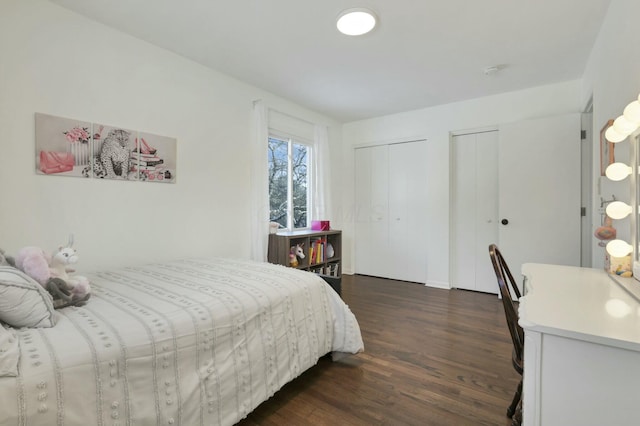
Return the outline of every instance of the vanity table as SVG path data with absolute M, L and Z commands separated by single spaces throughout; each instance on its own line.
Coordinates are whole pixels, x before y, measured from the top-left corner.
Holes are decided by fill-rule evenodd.
M 640 286 L 633 278 L 614 278 L 602 270 L 576 267 L 541 264 L 524 264 L 521 271 L 525 277 L 524 294 L 520 299 L 519 322 L 525 332 L 523 403 L 523 426 L 581 425 L 640 425 L 640 302 L 624 286 Z

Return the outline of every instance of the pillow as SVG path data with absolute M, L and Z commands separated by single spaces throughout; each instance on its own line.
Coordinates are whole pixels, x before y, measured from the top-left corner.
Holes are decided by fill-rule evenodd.
M 18 339 L 13 331 L 7 329 L 0 325 L 0 377 L 10 376 L 15 378 L 18 374 L 18 370 L 19 352 Z
M 51 327 L 55 324 L 54 317 L 54 310 L 51 296 L 41 285 L 19 270 L 9 266 L 0 266 L 0 321 L 14 327 Z

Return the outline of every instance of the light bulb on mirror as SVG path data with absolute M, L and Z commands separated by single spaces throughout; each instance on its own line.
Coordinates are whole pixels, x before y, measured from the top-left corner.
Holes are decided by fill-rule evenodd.
M 615 201 L 607 205 L 606 210 L 606 214 L 613 219 L 622 219 L 629 215 L 632 211 L 632 207 L 625 203 L 620 201 Z
M 638 123 L 628 120 L 623 114 L 614 120 L 613 126 L 618 133 L 629 135 L 638 128 Z
M 612 126 L 606 130 L 605 135 L 606 139 L 610 142 L 615 143 L 621 142 L 627 138 L 628 134 L 624 133 L 621 133 L 618 131 Z
M 625 163 L 616 162 L 618 163 L 613 163 L 608 166 L 605 171 L 605 174 L 607 178 L 613 181 L 620 181 L 624 179 L 631 174 L 633 169 Z
M 623 116 L 629 121 L 636 124 L 636 128 L 640 123 L 640 103 L 637 99 L 626 106 L 623 112 Z
M 606 244 L 606 250 L 611 256 L 616 257 L 624 257 L 631 253 L 633 249 L 631 245 L 622 240 L 615 239 Z

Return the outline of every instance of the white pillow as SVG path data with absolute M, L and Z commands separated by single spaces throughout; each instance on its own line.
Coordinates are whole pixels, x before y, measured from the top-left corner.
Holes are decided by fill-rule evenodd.
M 19 347 L 17 338 L 14 331 L 7 329 L 0 325 L 0 377 L 10 376 L 14 377 L 18 375 Z
M 41 285 L 19 270 L 8 266 L 0 266 L 0 321 L 14 327 L 51 327 L 55 325 L 52 297 Z

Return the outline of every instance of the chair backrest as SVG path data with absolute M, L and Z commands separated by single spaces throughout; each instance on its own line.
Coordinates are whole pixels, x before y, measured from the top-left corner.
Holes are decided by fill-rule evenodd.
M 522 328 L 518 323 L 518 313 L 511 294 L 510 286 L 517 298 L 521 298 L 521 294 L 504 258 L 498 248 L 494 243 L 489 246 L 489 252 L 498 283 L 503 304 L 507 323 L 511 336 L 513 342 L 516 359 L 515 361 L 522 365 L 524 342 L 524 333 Z

